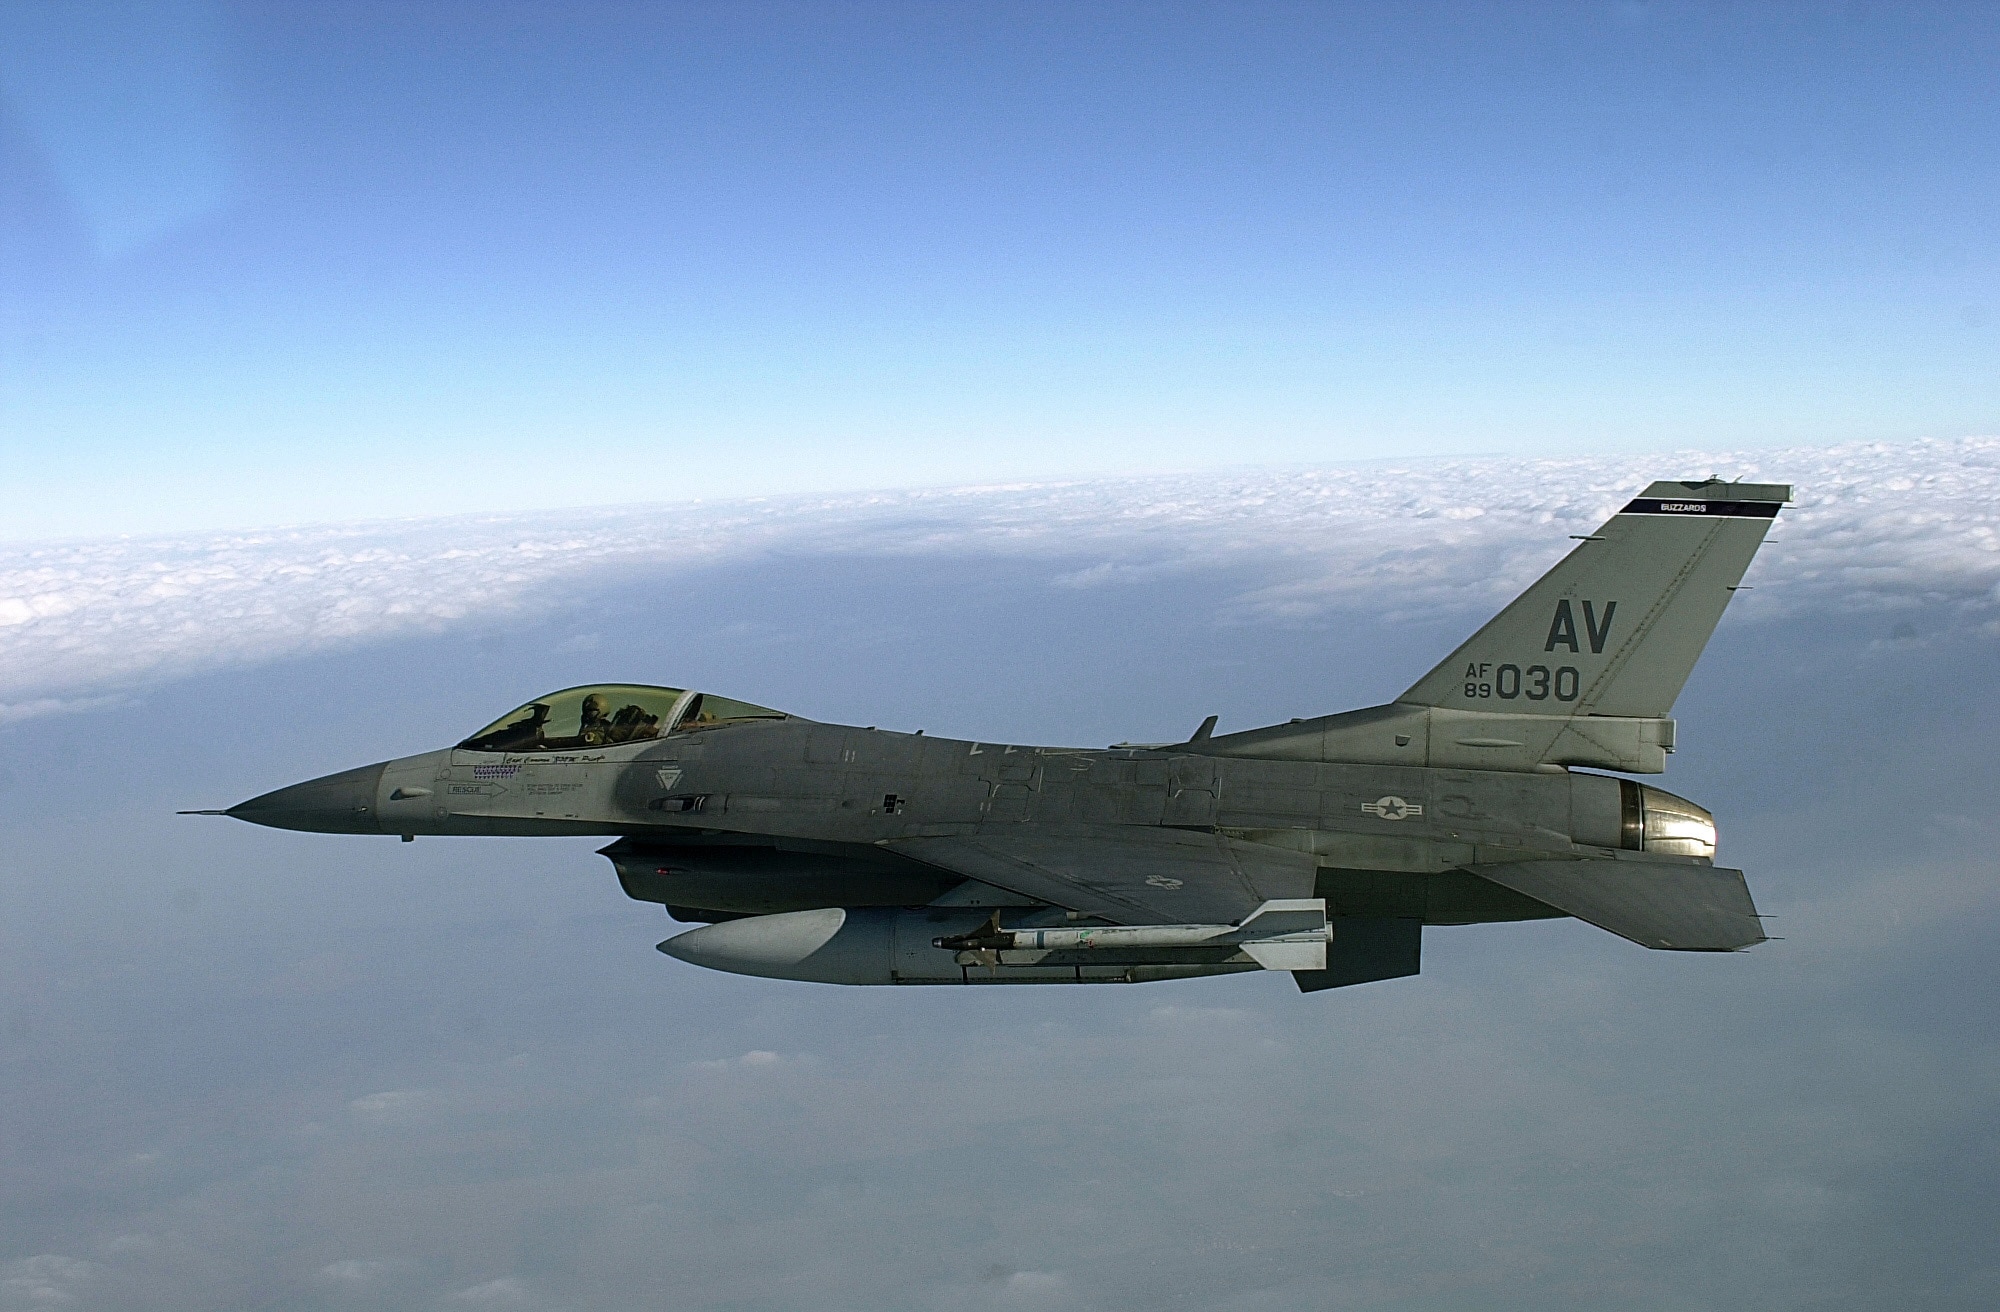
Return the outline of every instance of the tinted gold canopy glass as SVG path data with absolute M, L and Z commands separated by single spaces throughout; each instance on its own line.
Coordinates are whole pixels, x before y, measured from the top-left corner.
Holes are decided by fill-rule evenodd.
M 554 692 L 522 706 L 458 744 L 459 749 L 495 752 L 528 752 L 582 750 L 655 739 L 671 734 L 709 729 L 745 720 L 786 718 L 782 712 L 708 694 L 689 694 L 687 690 L 645 685 L 589 685 Z

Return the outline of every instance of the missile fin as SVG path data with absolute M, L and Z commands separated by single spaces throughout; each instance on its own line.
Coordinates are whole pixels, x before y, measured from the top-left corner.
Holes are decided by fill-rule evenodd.
M 1242 944 L 1242 950 L 1266 970 L 1303 971 L 1323 971 L 1326 967 L 1327 942 L 1323 936 L 1317 939 L 1292 939 L 1272 941 L 1255 941 Z
M 1324 933 L 1327 927 L 1326 902 L 1320 898 L 1301 898 L 1297 899 L 1274 899 L 1263 902 L 1230 933 L 1218 937 L 1217 942 L 1245 942 L 1251 939 L 1265 939 L 1295 934 Z

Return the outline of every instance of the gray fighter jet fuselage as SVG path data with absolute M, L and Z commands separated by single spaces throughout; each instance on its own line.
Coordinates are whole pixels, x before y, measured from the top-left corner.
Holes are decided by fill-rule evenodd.
M 1290 969 L 1306 990 L 1416 974 L 1423 927 L 1574 915 L 1655 949 L 1736 950 L 1764 939 L 1741 872 L 1715 867 L 1715 822 L 1703 807 L 1620 775 L 1661 771 L 1676 736 L 1667 713 L 1789 488 L 1716 482 L 1655 483 L 1395 703 L 1221 736 L 1212 717 L 1184 742 L 1085 749 L 987 743 L 824 723 L 705 693 L 647 685 L 593 685 L 542 696 L 455 746 L 282 788 L 228 810 L 236 818 L 297 830 L 394 835 L 603 835 L 626 894 L 700 927 L 658 945 L 681 960 L 746 974 L 841 983 L 1133 982 L 1264 969 Z

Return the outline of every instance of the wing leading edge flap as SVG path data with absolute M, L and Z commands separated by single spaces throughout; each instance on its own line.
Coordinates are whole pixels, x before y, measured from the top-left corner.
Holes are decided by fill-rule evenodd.
M 1467 866 L 1466 870 L 1649 948 L 1688 951 L 1736 951 L 1766 940 L 1742 871 L 1732 869 L 1642 861 L 1590 860 L 1555 860 Z
M 886 846 L 935 866 L 1012 892 L 1121 924 L 1237 924 L 1268 901 L 1312 897 L 1317 863 L 1311 855 L 1248 843 L 1207 832 L 1134 826 L 1078 825 L 1074 826 L 1028 826 L 956 836 L 897 839 Z

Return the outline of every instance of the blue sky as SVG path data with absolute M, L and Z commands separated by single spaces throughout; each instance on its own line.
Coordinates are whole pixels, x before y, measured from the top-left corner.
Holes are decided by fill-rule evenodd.
M 1989 7 L 1571 6 L 217 5 L 0 5 L 0 448 L 14 495 L 0 533 L 16 538 L 1458 452 L 1556 453 L 1967 435 L 1996 425 L 1996 12 Z

